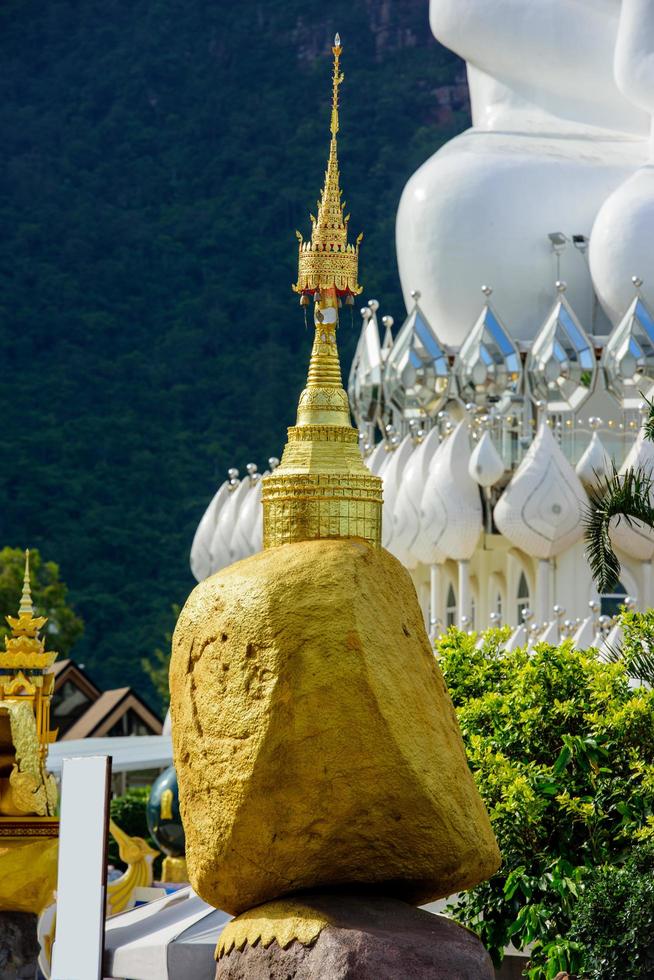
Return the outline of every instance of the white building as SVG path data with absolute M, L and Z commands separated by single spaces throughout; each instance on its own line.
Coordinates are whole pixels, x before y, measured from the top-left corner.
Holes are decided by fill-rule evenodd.
M 652 573 L 654 534 L 622 523 L 613 532 L 623 566 L 621 583 L 612 596 L 597 597 L 584 556 L 582 519 L 588 492 L 610 465 L 654 465 L 654 448 L 639 435 L 643 395 L 654 394 L 654 171 L 650 134 L 654 103 L 654 5 L 648 0 L 622 0 L 621 4 L 577 0 L 431 0 L 431 24 L 437 38 L 466 59 L 474 126 L 439 150 L 408 180 L 397 216 L 397 254 L 409 315 L 393 340 L 391 318 L 378 322 L 378 302 L 364 306 L 361 338 L 350 374 L 349 393 L 369 467 L 384 478 L 384 545 L 410 568 L 426 617 L 435 631 L 451 623 L 480 628 L 494 622 L 521 627 L 514 639 L 574 635 L 581 645 L 599 641 L 619 603 L 628 594 L 641 609 L 654 604 Z M 198 579 L 261 548 L 260 478 L 252 469 L 241 482 L 233 471 L 215 495 L 197 530 L 190 561 Z

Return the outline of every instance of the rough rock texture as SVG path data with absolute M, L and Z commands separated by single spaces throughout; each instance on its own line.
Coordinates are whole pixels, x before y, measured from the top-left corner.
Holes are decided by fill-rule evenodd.
M 306 541 L 270 549 L 231 566 L 201 583 L 189 598 L 176 626 L 170 674 L 174 749 L 191 884 L 206 901 L 234 914 L 298 889 L 354 883 L 383 883 L 383 891 L 418 905 L 468 887 L 490 876 L 499 865 L 499 854 L 486 812 L 469 771 L 453 707 L 431 649 L 410 575 L 392 555 L 356 539 Z
M 0 912 L 0 977 L 4 980 L 22 980 L 22 978 L 34 978 L 36 974 L 36 968 L 39 949 L 37 938 L 37 917 L 33 914 L 18 912 Z
M 452 921 L 393 900 L 342 896 L 324 897 L 312 896 L 311 903 L 327 914 L 333 923 L 324 928 L 314 945 L 306 947 L 295 941 L 285 949 L 273 942 L 267 949 L 261 945 L 246 945 L 241 952 L 235 948 L 218 961 L 215 980 L 419 980 L 492 980 L 494 973 L 490 958 L 478 938 Z

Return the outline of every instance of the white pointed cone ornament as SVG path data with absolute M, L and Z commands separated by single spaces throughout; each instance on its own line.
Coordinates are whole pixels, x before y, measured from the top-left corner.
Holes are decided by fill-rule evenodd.
M 512 544 L 534 557 L 545 560 L 557 556 L 583 536 L 582 518 L 587 502 L 587 497 L 579 478 L 559 447 L 546 423 L 542 423 L 527 453 L 495 507 L 494 516 L 497 528 Z
M 470 454 L 469 469 L 469 474 L 479 485 L 485 488 L 493 486 L 503 475 L 505 468 L 504 461 L 494 445 L 490 433 L 486 429 Z
M 387 446 L 383 439 L 381 442 L 376 445 L 370 454 L 365 460 L 367 466 L 371 473 L 375 475 L 380 475 L 380 471 L 384 462 L 386 461 L 388 454 Z
M 650 561 L 654 556 L 654 531 L 637 521 L 632 520 L 630 525 L 623 519 L 614 518 L 611 524 L 610 534 L 613 545 L 623 551 L 632 558 L 638 559 L 642 561 Z M 641 468 L 646 472 L 650 473 L 654 472 L 654 444 L 644 437 L 642 427 L 637 438 L 619 471 L 623 475 L 628 468 Z
M 406 466 L 415 448 L 411 435 L 406 435 L 397 447 L 390 455 L 389 463 L 382 469 L 383 489 L 382 532 L 382 545 L 402 561 L 404 557 L 394 547 L 394 536 L 393 513 L 401 480 Z
M 234 533 L 241 507 L 251 487 L 250 480 L 246 477 L 239 482 L 230 492 L 229 497 L 221 511 L 211 544 L 211 569 L 213 573 L 227 566 L 235 560 L 233 543 Z
M 584 487 L 590 490 L 596 487 L 611 471 L 611 459 L 599 436 L 598 432 L 594 431 L 588 445 L 576 465 L 575 470 Z
M 420 505 L 431 461 L 440 444 L 440 434 L 434 427 L 415 449 L 408 461 L 401 480 L 393 513 L 394 528 L 393 535 L 394 546 L 403 552 L 406 566 L 413 569 L 420 559 L 412 551 L 412 546 L 420 531 Z
M 211 554 L 211 547 L 221 511 L 229 498 L 232 485 L 230 480 L 226 480 L 221 485 L 210 502 L 201 519 L 194 536 L 190 554 L 190 565 L 192 573 L 198 582 L 202 581 L 212 573 Z
M 428 564 L 442 561 L 443 557 L 464 561 L 472 557 L 482 529 L 482 509 L 478 485 L 469 475 L 470 448 L 468 433 L 468 420 L 464 419 L 457 426 L 434 458 L 421 502 L 421 535 L 420 553 L 429 555 Z

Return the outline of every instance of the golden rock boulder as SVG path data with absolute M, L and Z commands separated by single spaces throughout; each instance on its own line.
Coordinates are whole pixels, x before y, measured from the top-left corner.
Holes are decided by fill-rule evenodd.
M 454 710 L 428 640 L 410 576 L 389 553 L 356 539 L 305 541 L 270 549 L 231 566 L 201 583 L 190 596 L 176 626 L 170 675 L 174 749 L 191 884 L 206 901 L 233 914 L 301 889 L 349 884 L 373 885 L 381 892 L 420 904 L 474 885 L 496 871 L 501 861 L 490 823 L 468 767 Z

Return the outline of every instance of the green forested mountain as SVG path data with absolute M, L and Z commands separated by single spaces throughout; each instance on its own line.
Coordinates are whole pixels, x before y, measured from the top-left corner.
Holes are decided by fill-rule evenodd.
M 0 339 L 3 366 L 0 400 L 4 460 L 0 472 L 0 545 L 39 547 L 44 559 L 57 561 L 86 629 L 74 652 L 101 685 L 133 684 L 146 689 L 139 661 L 161 643 L 172 622 L 171 605 L 183 602 L 192 585 L 187 556 L 197 521 L 226 468 L 279 454 L 304 376 L 311 341 L 290 287 L 296 268 L 295 227 L 308 231 L 308 214 L 320 190 L 328 146 L 331 37 L 339 29 L 344 43 L 340 149 L 342 177 L 355 231 L 363 230 L 361 273 L 367 295 L 380 297 L 384 311 L 403 316 L 394 252 L 394 215 L 404 181 L 421 161 L 467 122 L 464 113 L 438 113 L 436 89 L 452 84 L 461 64 L 429 35 L 427 0 L 190 0 L 5 0 L 0 9 Z M 347 367 L 358 328 L 341 330 L 342 360 Z

